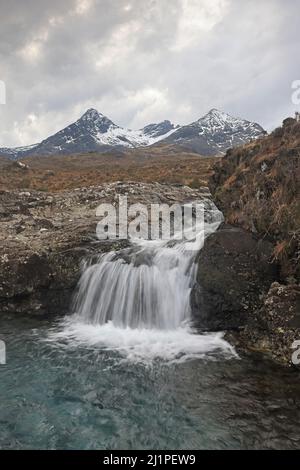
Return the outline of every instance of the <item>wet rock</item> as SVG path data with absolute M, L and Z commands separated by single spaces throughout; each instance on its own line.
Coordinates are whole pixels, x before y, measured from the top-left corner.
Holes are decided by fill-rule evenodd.
M 299 366 L 297 363 L 293 364 L 293 345 L 295 341 L 300 341 L 300 287 L 296 284 L 285 285 L 275 282 L 271 286 L 265 298 L 262 306 L 256 314 L 253 322 L 247 325 L 244 330 L 240 333 L 238 338 L 232 338 L 239 342 L 240 347 L 251 349 L 264 352 L 270 355 L 278 361 L 290 365 Z
M 262 294 L 267 292 L 270 284 L 276 279 L 277 271 L 276 266 L 270 263 L 272 248 L 270 243 L 260 240 L 256 240 L 253 235 L 241 229 L 224 224 L 220 229 L 208 238 L 199 254 L 198 261 L 197 283 L 193 290 L 191 300 L 194 317 L 199 327 L 211 330 L 227 330 L 240 328 L 246 324 L 251 316 L 262 304 Z

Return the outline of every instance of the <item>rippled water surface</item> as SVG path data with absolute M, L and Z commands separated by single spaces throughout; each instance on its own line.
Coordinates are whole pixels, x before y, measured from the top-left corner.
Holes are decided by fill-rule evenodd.
M 296 372 L 280 368 L 260 358 L 236 358 L 220 336 L 200 337 L 184 332 L 173 338 L 156 336 L 154 332 L 133 337 L 116 330 L 85 332 L 79 338 L 64 326 L 64 330 L 53 320 L 22 318 L 5 318 L 0 318 L 0 339 L 5 340 L 7 348 L 7 365 L 0 365 L 0 447 L 22 449 L 158 449 L 296 448 L 300 448 L 300 375 Z M 114 345 L 114 335 L 119 335 Z

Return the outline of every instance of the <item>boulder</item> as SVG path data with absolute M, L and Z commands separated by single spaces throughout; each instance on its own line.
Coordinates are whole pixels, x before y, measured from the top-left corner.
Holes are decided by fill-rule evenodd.
M 269 242 L 257 239 L 250 233 L 239 228 L 235 228 L 229 225 L 222 225 L 219 230 L 208 238 L 199 254 L 198 263 L 197 282 L 193 289 L 191 300 L 193 317 L 198 327 L 209 330 L 226 330 L 237 329 L 249 322 L 249 317 L 261 307 L 263 294 L 267 292 L 270 285 L 277 277 L 277 266 L 270 263 L 272 246 Z

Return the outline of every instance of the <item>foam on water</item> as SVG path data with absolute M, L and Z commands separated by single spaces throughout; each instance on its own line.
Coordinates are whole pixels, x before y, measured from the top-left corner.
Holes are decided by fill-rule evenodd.
M 157 359 L 169 362 L 180 362 L 191 359 L 198 358 L 206 358 L 213 359 L 218 357 L 227 358 L 237 357 L 233 347 L 223 338 L 223 333 L 196 334 L 189 326 L 183 326 L 171 331 L 152 329 L 136 329 L 128 327 L 122 328 L 114 326 L 111 321 L 103 325 L 92 325 L 70 318 L 63 321 L 59 328 L 52 330 L 48 336 L 48 341 L 63 344 L 69 347 L 73 347 L 82 346 L 117 352 L 121 357 L 133 362 L 149 363 Z

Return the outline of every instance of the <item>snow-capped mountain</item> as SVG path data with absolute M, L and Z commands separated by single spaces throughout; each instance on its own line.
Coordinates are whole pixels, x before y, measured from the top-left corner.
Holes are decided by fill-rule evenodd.
M 0 149 L 0 154 L 15 159 L 33 155 L 48 156 L 46 155 L 94 152 L 100 152 L 150 146 L 159 143 L 176 144 L 204 155 L 211 155 L 223 153 L 230 147 L 243 143 L 263 135 L 264 131 L 258 124 L 232 117 L 215 109 L 211 110 L 207 115 L 192 124 L 183 126 L 175 126 L 167 120 L 157 124 L 150 124 L 139 130 L 125 129 L 115 124 L 105 116 L 94 109 L 88 109 L 83 116 L 74 123 L 39 143 L 26 147 L 12 148 L 14 149 L 4 148 Z
M 83 116 L 74 123 L 38 144 L 29 147 L 15 148 L 11 149 L 5 148 L 0 149 L 0 155 L 4 155 L 13 158 L 21 158 L 31 155 L 39 155 L 43 156 L 55 154 L 64 154 L 90 152 L 101 152 L 113 149 L 131 148 L 147 146 L 151 145 L 168 136 L 177 129 L 168 120 L 158 124 L 151 124 L 143 129 L 137 130 L 125 129 L 115 124 L 105 116 L 94 109 L 88 109 Z
M 238 118 L 233 117 L 216 109 L 211 109 L 205 116 L 194 122 L 186 126 L 182 126 L 165 140 L 169 143 L 180 145 L 193 151 L 205 155 L 211 155 L 222 154 L 229 148 L 237 146 L 259 137 L 265 134 L 264 129 L 259 124 Z

